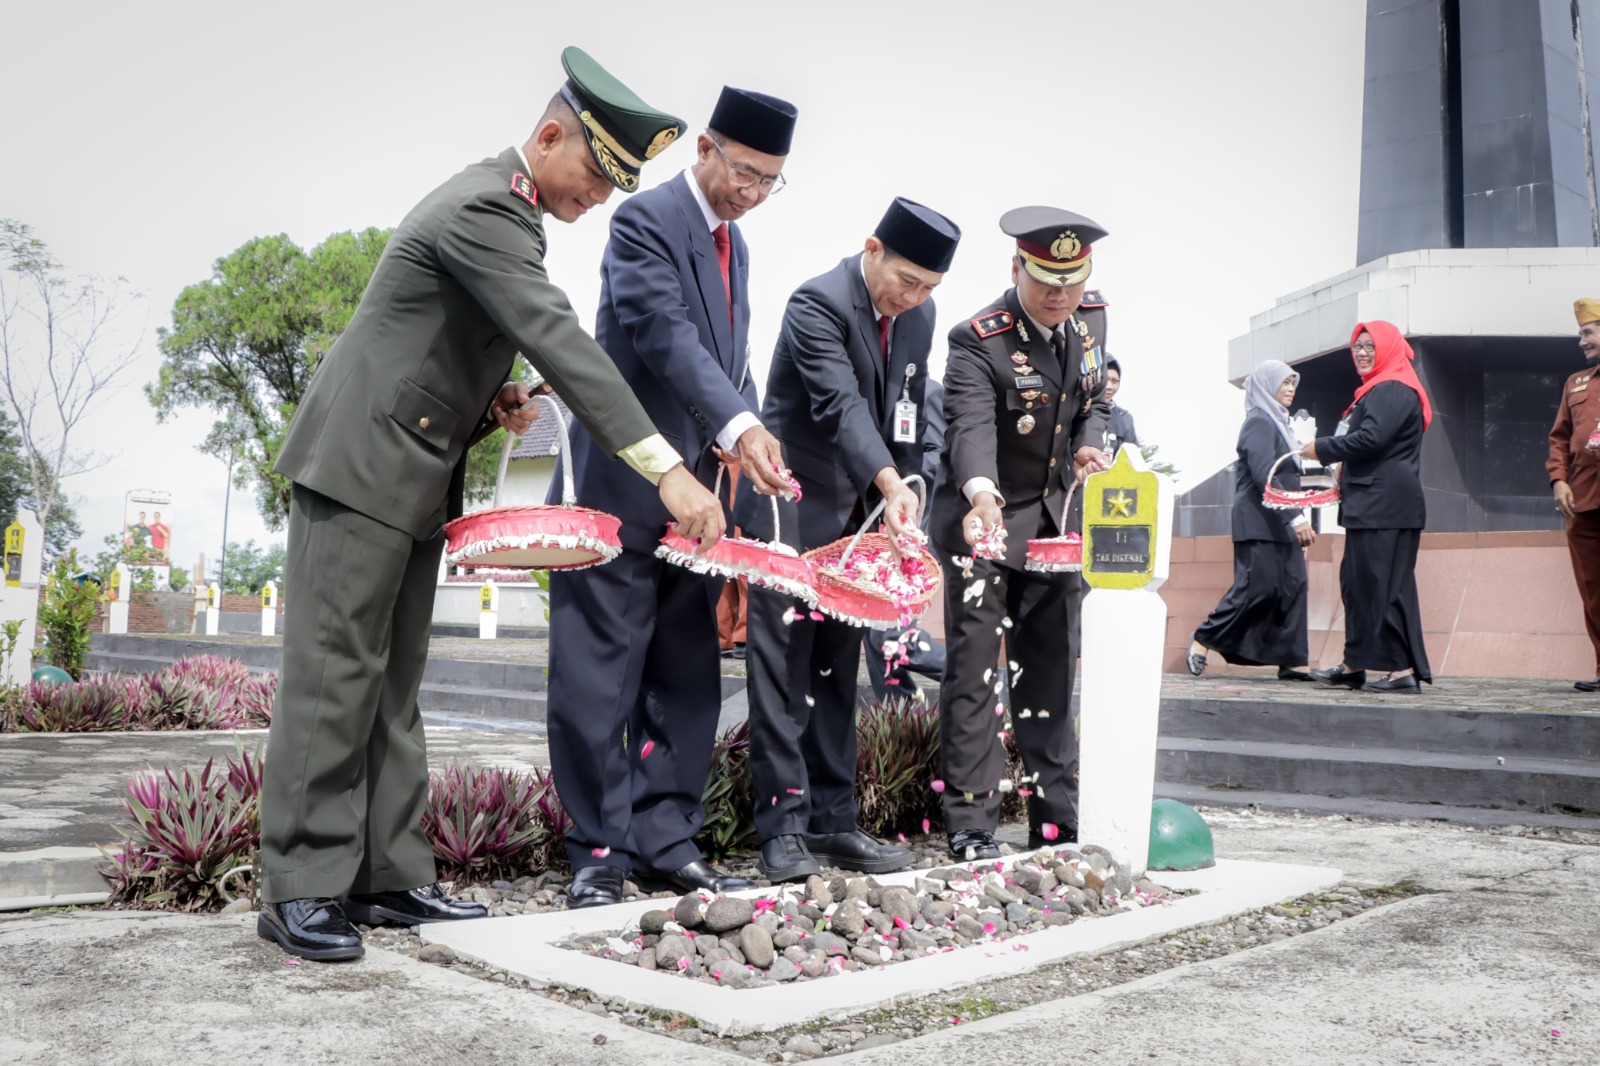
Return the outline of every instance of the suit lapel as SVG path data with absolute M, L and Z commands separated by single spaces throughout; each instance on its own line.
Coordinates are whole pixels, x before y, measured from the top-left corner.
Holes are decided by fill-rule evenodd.
M 690 174 L 682 173 L 673 179 L 673 188 L 684 225 L 689 235 L 693 254 L 691 262 L 703 308 L 711 328 L 716 357 L 725 370 L 731 373 L 734 353 L 733 329 L 728 316 L 728 291 L 724 286 L 714 241 L 705 223 L 705 217 L 687 183 L 693 178 Z M 730 264 L 730 276 L 734 273 Z

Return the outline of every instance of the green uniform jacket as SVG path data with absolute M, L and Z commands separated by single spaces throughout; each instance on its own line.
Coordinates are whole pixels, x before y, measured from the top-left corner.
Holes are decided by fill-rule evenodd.
M 453 478 L 519 351 L 544 376 L 609 456 L 656 433 L 655 428 L 609 357 L 581 327 L 563 292 L 550 282 L 543 265 L 546 246 L 542 209 L 515 148 L 467 168 L 433 191 L 405 217 L 389 242 L 348 328 L 318 366 L 290 426 L 275 470 L 296 482 L 421 540 L 434 536 L 445 522 Z

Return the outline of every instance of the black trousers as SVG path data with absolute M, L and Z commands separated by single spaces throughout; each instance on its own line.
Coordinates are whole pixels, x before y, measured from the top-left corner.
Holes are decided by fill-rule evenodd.
M 998 734 L 1005 720 L 994 712 L 1001 691 L 1007 691 L 1010 718 L 1028 779 L 1013 783 L 1032 792 L 1027 801 L 1029 827 L 1036 832 L 1045 824 L 1076 828 L 1078 744 L 1072 716 L 1072 695 L 1077 649 L 1074 636 L 1080 598 L 1076 575 L 1035 573 L 975 560 L 968 578 L 943 550 L 938 552 L 945 575 L 947 666 L 941 686 L 941 741 L 944 782 L 943 804 L 948 830 L 996 829 L 1003 797 L 999 785 L 1006 772 L 1005 747 Z
M 423 542 L 298 484 L 294 486 L 289 510 L 283 656 L 262 786 L 261 829 L 263 900 L 272 901 L 410 889 L 436 881 L 435 857 L 421 824 L 428 793 L 428 764 L 417 696 L 426 662 L 443 534 Z
M 1432 681 L 1425 648 L 1415 574 L 1421 529 L 1348 529 L 1340 577 L 1341 591 L 1345 614 L 1345 645 L 1343 663 L 1350 668 L 1383 671 L 1414 670 L 1419 680 Z
M 1600 509 L 1574 513 L 1566 528 L 1570 556 L 1576 584 L 1583 607 L 1587 632 L 1596 653 L 1596 677 L 1600 677 Z
M 1306 603 L 1308 584 L 1303 551 L 1299 545 L 1275 541 L 1255 540 L 1234 543 L 1234 581 L 1206 621 L 1194 631 L 1194 640 L 1234 665 L 1306 666 L 1308 655 Z
M 692 839 L 704 823 L 702 798 L 721 707 L 720 661 L 715 610 L 723 580 L 700 575 L 626 548 L 617 559 L 601 567 L 551 574 L 550 673 L 548 715 L 551 764 L 556 789 L 574 825 L 566 844 L 574 870 L 597 865 L 672 871 L 702 857 Z
M 855 709 L 863 629 L 832 620 L 814 621 L 798 608 L 793 597 L 751 585 L 749 605 L 747 650 L 751 765 L 756 828 L 762 841 L 786 834 L 821 834 L 852 831 L 856 826 L 858 810 L 854 795 L 857 760 Z M 792 606 L 801 615 L 787 625 L 781 616 Z

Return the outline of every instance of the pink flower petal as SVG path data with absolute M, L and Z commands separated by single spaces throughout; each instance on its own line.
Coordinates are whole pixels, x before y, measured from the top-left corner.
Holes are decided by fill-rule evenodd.
M 808 613 L 811 620 L 818 621 L 824 621 L 824 615 L 818 611 L 813 610 Z
M 1059 836 L 1059 829 L 1057 825 L 1053 823 L 1046 823 L 1041 826 L 1041 835 L 1047 840 L 1056 840 Z
M 654 749 L 655 745 L 653 740 L 647 740 L 642 747 L 640 755 L 641 759 L 647 757 Z
M 788 794 L 799 796 L 804 794 L 804 790 L 795 788 L 788 788 L 786 790 Z
M 983 930 L 985 935 L 992 935 L 995 931 L 996 927 L 993 922 L 984 923 Z
M 924 834 L 929 834 L 931 827 L 931 821 L 927 818 L 922 819 L 922 830 Z
M 897 841 L 900 843 L 905 843 L 907 839 L 904 833 L 897 833 Z
M 895 927 L 899 929 L 905 929 L 910 928 L 910 924 L 903 917 L 896 916 L 893 920 Z
M 676 966 L 679 971 L 683 971 L 687 969 L 689 964 L 689 959 L 686 957 L 680 957 L 677 961 Z
M 944 781 L 941 779 L 934 779 L 931 783 L 931 787 L 936 793 L 940 793 L 944 792 L 946 786 Z
M 608 845 L 604 847 L 594 848 L 591 853 L 593 857 L 600 858 L 604 858 L 610 856 L 611 850 Z

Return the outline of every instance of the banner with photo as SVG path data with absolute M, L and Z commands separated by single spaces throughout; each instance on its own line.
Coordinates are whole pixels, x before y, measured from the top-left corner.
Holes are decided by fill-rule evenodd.
M 156 490 L 131 490 L 126 493 L 123 537 L 124 555 L 130 569 L 150 569 L 157 587 L 166 587 L 170 579 L 170 555 L 172 542 L 170 493 Z

